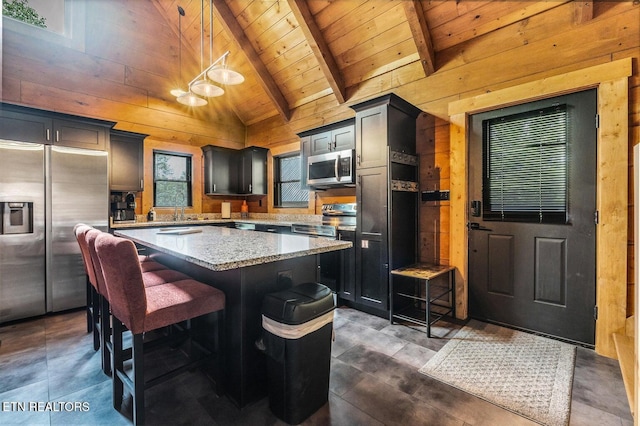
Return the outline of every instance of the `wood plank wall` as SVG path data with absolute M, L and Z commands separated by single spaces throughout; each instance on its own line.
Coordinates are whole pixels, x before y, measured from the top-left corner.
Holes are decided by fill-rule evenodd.
M 86 4 L 80 38 L 65 46 L 48 39 L 48 35 L 24 33 L 5 19 L 2 44 L 3 51 L 2 100 L 6 102 L 118 122 L 116 128 L 151 135 L 149 140 L 192 148 L 210 144 L 239 148 L 248 145 L 295 147 L 299 140 L 295 133 L 355 116 L 348 106 L 392 91 L 437 118 L 433 123 L 420 119 L 418 123 L 418 148 L 424 158 L 420 177 L 423 185 L 449 190 L 447 158 L 454 159 L 446 129 L 449 102 L 625 58 L 633 58 L 633 75 L 629 80 L 629 149 L 640 142 L 640 5 L 633 1 L 594 2 L 593 19 L 580 23 L 574 21 L 574 2 L 561 3 L 523 21 L 492 31 L 461 44 L 447 45 L 447 35 L 436 34 L 438 46 L 446 47 L 436 53 L 435 72 L 426 78 L 417 55 L 369 74 L 364 81 L 355 81 L 355 75 L 364 75 L 353 68 L 348 69 L 347 103 L 341 104 L 330 94 L 294 108 L 290 121 L 284 122 L 278 115 L 245 127 L 221 97 L 203 109 L 192 110 L 177 103 L 167 92 L 177 84 L 178 38 L 163 37 L 160 50 L 157 44 L 148 45 L 144 34 L 172 34 L 151 2 L 115 0 L 107 2 L 73 2 Z M 421 204 L 421 259 L 448 262 L 449 220 L 442 207 Z M 332 193 L 314 194 L 310 212 L 326 201 L 350 199 L 350 193 Z M 196 74 L 199 65 L 183 56 L 182 73 L 188 76 Z M 220 200 L 202 198 L 202 208 L 216 212 Z M 633 233 L 630 225 L 628 235 L 628 264 L 633 265 Z M 633 273 L 627 273 L 628 295 L 633 294 Z M 633 299 L 628 296 L 627 315 L 634 312 Z M 627 210 L 632 215 L 633 201 L 629 198 Z M 427 136 L 433 129 L 434 141 Z
M 575 6 L 572 2 L 558 6 L 526 20 L 489 33 L 465 43 L 442 50 L 436 54 L 436 72 L 425 78 L 420 63 L 411 62 L 348 88 L 348 103 L 340 105 L 330 96 L 297 108 L 288 124 L 275 116 L 247 128 L 247 142 L 275 146 L 295 139 L 295 133 L 352 116 L 348 105 L 392 91 L 435 117 L 435 141 L 430 141 L 424 134 L 430 124 L 418 123 L 418 148 L 427 161 L 422 160 L 421 184 L 442 189 L 450 189 L 445 162 L 448 155 L 453 162 L 455 152 L 451 152 L 448 127 L 441 124 L 448 121 L 447 109 L 450 102 L 470 97 L 625 58 L 633 58 L 633 75 L 629 80 L 629 148 L 640 142 L 640 74 L 638 62 L 640 57 L 640 5 L 630 2 L 594 2 L 593 20 L 575 24 L 573 17 Z M 420 217 L 421 259 L 445 262 L 449 260 L 448 248 L 450 239 L 446 207 L 422 203 Z M 633 314 L 633 234 L 630 224 L 628 234 L 628 271 L 626 277 L 618 278 L 627 281 L 627 315 Z M 630 215 L 634 212 L 631 198 L 626 207 Z
M 169 91 L 179 85 L 180 70 L 178 56 L 179 40 L 150 1 L 89 1 L 73 2 L 74 20 L 86 24 L 74 29 L 73 43 L 65 47 L 48 31 L 23 25 L 10 19 L 3 19 L 2 101 L 6 102 L 117 122 L 115 128 L 150 135 L 157 140 L 198 147 L 209 144 L 240 148 L 245 145 L 245 127 L 228 106 L 224 97 L 214 99 L 208 106 L 195 109 L 177 103 Z M 183 54 L 182 74 L 186 80 L 198 73 L 199 65 Z

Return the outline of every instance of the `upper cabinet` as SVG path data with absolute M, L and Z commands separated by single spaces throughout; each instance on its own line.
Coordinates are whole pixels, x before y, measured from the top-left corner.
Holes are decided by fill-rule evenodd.
M 47 144 L 51 144 L 51 133 L 53 126 L 51 118 L 7 110 L 4 106 L 0 110 L 0 139 L 14 141 L 38 143 Z
M 241 161 L 238 169 L 239 179 L 238 193 L 242 194 L 247 194 L 262 195 L 267 194 L 267 159 L 268 149 L 259 147 L 249 147 L 242 150 L 240 154 Z
M 229 194 L 236 193 L 237 183 L 237 150 L 217 146 L 207 145 L 202 148 L 204 156 L 204 192 L 209 195 L 222 194 Z
M 303 142 L 308 138 L 309 148 L 309 155 L 316 155 L 328 153 L 334 151 L 341 151 L 355 148 L 355 132 L 354 119 L 349 119 L 318 128 L 306 131 L 298 134 Z
M 107 149 L 107 142 L 109 138 L 109 128 L 81 121 L 69 120 L 53 119 L 53 130 L 54 144 L 70 147 L 90 149 L 103 151 Z
M 110 129 L 114 123 L 105 121 L 73 116 L 6 104 L 2 104 L 0 108 L 0 139 L 57 145 L 98 150 L 107 150 Z
M 112 130 L 110 134 L 110 191 L 133 192 L 144 191 L 144 140 L 148 135 L 116 130 Z
M 259 147 L 250 147 L 240 150 L 236 150 L 217 146 L 207 145 L 202 148 L 204 156 L 204 192 L 208 195 L 232 195 L 247 194 L 262 195 L 267 193 L 267 161 L 268 149 Z
M 365 168 L 387 166 L 388 151 L 415 155 L 416 151 L 415 142 L 415 122 L 420 110 L 411 104 L 394 94 L 390 94 L 352 106 L 356 113 L 356 168 Z

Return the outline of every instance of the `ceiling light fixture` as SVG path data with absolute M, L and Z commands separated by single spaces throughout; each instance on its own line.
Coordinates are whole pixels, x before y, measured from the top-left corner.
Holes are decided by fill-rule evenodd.
M 180 89 L 175 89 L 171 91 L 172 95 L 176 96 L 178 102 L 188 106 L 206 106 L 208 102 L 205 98 L 220 96 L 224 94 L 224 89 L 212 83 L 210 80 L 220 84 L 227 85 L 241 84 L 245 78 L 239 73 L 228 68 L 227 63 L 227 58 L 230 52 L 226 52 L 212 63 L 213 55 L 213 1 L 209 4 L 210 12 L 209 53 L 209 67 L 203 68 L 204 58 L 204 0 L 201 0 L 201 12 L 200 57 L 201 72 L 188 83 L 188 91 L 183 91 Z M 184 16 L 184 10 L 178 5 L 179 16 Z M 181 30 L 180 17 L 179 20 L 180 42 L 182 37 Z

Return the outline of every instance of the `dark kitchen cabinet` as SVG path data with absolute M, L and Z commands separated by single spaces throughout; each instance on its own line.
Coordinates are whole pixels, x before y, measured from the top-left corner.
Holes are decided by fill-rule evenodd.
M 340 127 L 324 131 L 310 136 L 311 151 L 311 155 L 317 155 L 335 151 L 341 151 L 355 148 L 355 127 L 350 120 L 348 125 L 341 124 Z
M 319 267 L 317 281 L 329 287 L 332 291 L 336 292 L 340 299 L 347 301 L 355 301 L 355 275 L 356 271 L 355 248 L 351 248 L 319 254 Z M 355 246 L 355 231 L 338 230 L 338 240 L 351 241 Z
M 267 194 L 267 161 L 268 149 L 259 147 L 249 147 L 244 149 L 240 153 L 239 182 L 238 193 L 243 194 L 247 194 L 262 195 Z
M 306 136 L 301 138 L 300 146 L 301 164 L 301 189 L 310 189 L 307 183 L 307 179 L 308 171 L 307 167 L 308 159 L 310 155 L 311 151 L 311 136 Z
M 51 143 L 51 133 L 53 126 L 53 119 L 37 115 L 29 114 L 8 110 L 4 107 L 0 109 L 0 139 L 6 140 L 47 144 Z
M 204 192 L 209 195 L 222 194 L 237 194 L 238 158 L 237 150 L 217 146 L 207 145 L 202 148 L 204 155 Z
M 105 151 L 108 145 L 110 129 L 115 123 L 105 121 L 73 116 L 6 104 L 1 104 L 0 109 L 0 139 L 48 144 Z
M 109 129 L 105 127 L 79 121 L 54 119 L 53 124 L 53 129 L 54 145 L 58 145 L 70 147 L 90 149 L 103 151 L 107 149 L 107 143 L 109 136 Z
M 267 194 L 267 163 L 268 149 L 259 147 L 250 147 L 240 150 L 208 145 L 202 147 L 204 158 L 204 192 L 208 195 L 232 195 L 249 194 L 262 195 Z
M 356 242 L 355 241 L 356 275 L 355 302 L 375 309 L 382 312 L 387 311 L 388 299 L 388 276 L 389 272 L 388 231 L 387 221 L 388 209 L 387 198 L 388 200 L 387 167 L 379 167 L 358 171 L 356 187 L 357 215 Z
M 351 107 L 356 110 L 355 128 L 356 132 L 356 168 L 363 168 L 387 166 L 388 151 L 392 151 L 416 155 L 416 149 L 415 143 L 416 119 L 420 110 L 392 93 Z
M 351 248 L 339 251 L 341 259 L 340 276 L 340 282 L 338 286 L 338 294 L 341 299 L 351 301 L 355 301 L 356 287 L 356 262 L 355 235 L 355 231 L 350 231 L 338 230 L 338 239 L 352 242 L 353 246 Z
M 330 124 L 319 128 L 313 129 L 299 133 L 300 141 L 301 163 L 301 185 L 302 189 L 310 189 L 307 183 L 307 161 L 310 155 L 318 155 L 328 153 L 332 151 L 338 151 L 351 149 L 355 149 L 355 130 L 354 119 L 348 119 L 342 121 Z
M 148 135 L 116 130 L 112 130 L 110 134 L 110 147 L 109 151 L 110 155 L 110 190 L 122 192 L 138 192 L 144 190 L 144 140 Z
M 413 263 L 417 260 L 418 210 L 418 159 L 416 155 L 416 119 L 420 110 L 394 94 L 390 94 L 352 106 L 356 113 L 356 185 L 357 223 L 355 241 L 355 287 L 354 306 L 385 318 L 389 318 L 389 282 L 391 270 Z

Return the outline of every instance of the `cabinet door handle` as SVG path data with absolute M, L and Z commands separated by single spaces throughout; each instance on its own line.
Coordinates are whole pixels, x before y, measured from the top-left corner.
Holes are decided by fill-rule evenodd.
M 216 185 L 214 182 L 213 187 L 213 192 L 216 192 Z
M 330 152 L 331 148 L 331 143 L 329 140 L 328 145 L 328 149 Z
M 49 141 L 51 140 L 50 129 L 47 128 L 46 131 L 46 140 Z
M 252 184 L 249 184 L 248 187 L 248 192 L 251 193 L 252 191 Z
M 56 130 L 56 140 L 54 141 L 58 142 L 60 141 L 59 130 Z
M 362 155 L 358 154 L 357 153 L 356 158 L 357 165 L 360 165 L 361 160 L 361 156 Z
M 140 188 L 143 188 L 144 187 L 143 180 L 142 178 L 140 181 Z

